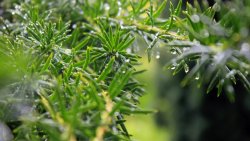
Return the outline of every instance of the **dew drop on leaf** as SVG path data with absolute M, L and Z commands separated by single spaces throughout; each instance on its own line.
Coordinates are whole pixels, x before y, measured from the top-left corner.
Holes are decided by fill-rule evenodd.
M 69 49 L 65 49 L 65 54 L 71 54 L 71 50 Z
M 174 55 L 178 53 L 177 52 L 176 49 L 173 49 L 170 51 L 172 55 L 173 53 Z
M 120 113 L 119 112 L 115 112 L 114 114 L 115 116 L 119 116 Z
M 200 17 L 197 15 L 195 14 L 191 16 L 191 21 L 192 19 L 193 23 L 198 23 L 200 21 Z
M 159 59 L 160 57 L 160 52 L 157 52 L 156 55 L 156 59 Z
M 72 27 L 74 29 L 78 26 L 75 24 L 73 24 Z
M 234 90 L 233 86 L 229 85 L 226 87 L 226 88 L 229 93 L 233 93 L 234 91 Z
M 250 73 L 247 71 L 244 72 L 246 76 L 247 75 Z
M 196 80 L 199 80 L 200 78 L 200 73 L 198 73 L 195 77 Z
M 80 10 L 79 14 L 80 13 L 82 16 L 84 14 L 83 10 Z
M 186 64 L 184 64 L 184 69 L 185 73 L 188 73 L 189 71 L 189 66 Z
M 139 97 L 138 96 L 134 96 L 134 97 L 135 100 L 139 100 Z
M 127 94 L 126 97 L 127 99 L 131 99 L 132 97 L 132 95 L 131 94 Z
M 191 49 L 188 47 L 184 47 L 183 50 L 185 52 Z
M 178 64 L 175 62 L 171 65 L 170 69 L 172 70 L 176 69 L 176 68 Z
M 204 29 L 203 31 L 202 29 L 202 35 L 205 37 L 209 37 L 209 33 L 208 30 Z
M 177 67 L 175 66 L 173 66 L 169 69 L 173 70 Z
M 119 133 L 117 128 L 114 126 L 112 128 L 113 132 L 115 135 Z
M 107 12 L 110 8 L 110 7 L 108 3 L 106 3 L 104 4 L 104 8 Z
M 127 53 L 131 53 L 132 52 L 131 48 L 128 48 L 126 49 Z
M 121 7 L 119 7 L 118 10 L 117 16 L 120 16 L 121 15 L 121 11 L 122 11 Z

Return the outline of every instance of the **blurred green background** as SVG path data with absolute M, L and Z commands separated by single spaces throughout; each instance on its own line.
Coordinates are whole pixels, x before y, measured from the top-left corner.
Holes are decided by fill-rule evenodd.
M 132 139 L 139 141 L 206 141 L 250 141 L 250 121 L 249 123 L 250 116 L 250 95 L 248 91 L 244 89 L 244 86 L 239 83 L 234 86 L 236 95 L 235 96 L 235 102 L 231 103 L 223 91 L 221 97 L 217 97 L 217 88 L 214 88 L 208 95 L 206 92 L 207 84 L 199 87 L 196 80 L 187 86 L 183 87 L 180 84 L 185 75 L 184 71 L 174 76 L 172 75 L 170 71 L 163 70 L 164 65 L 173 57 L 169 52 L 167 47 L 160 44 L 156 45 L 157 48 L 154 51 L 155 58 L 152 62 L 148 63 L 146 53 L 143 51 L 147 45 L 139 41 L 139 45 L 142 49 L 141 56 L 144 56 L 141 60 L 142 64 L 144 64 L 137 69 L 147 69 L 147 72 L 138 77 L 139 80 L 146 85 L 146 90 L 147 94 L 143 96 L 140 101 L 143 108 L 148 109 L 155 109 L 159 112 L 145 116 L 141 116 L 129 117 L 127 123 L 129 132 L 133 134 Z M 208 0 L 209 5 L 213 5 L 214 0 Z M 163 16 L 168 16 L 168 11 L 164 12 Z M 193 1 L 189 0 L 188 2 L 193 3 Z M 186 0 L 184 3 L 183 7 L 185 7 Z M 224 0 L 225 3 L 228 0 Z M 176 4 L 179 1 L 175 1 Z
M 145 52 L 141 52 L 142 57 L 141 61 L 143 65 L 139 66 L 138 70 L 147 69 L 146 72 L 138 77 L 139 81 L 146 85 L 146 93 L 140 100 L 141 107 L 145 109 L 154 109 L 158 110 L 156 114 L 129 116 L 127 119 L 127 124 L 129 132 L 133 134 L 132 139 L 136 141 L 153 141 L 151 140 L 160 141 L 220 141 L 224 140 L 231 141 L 246 141 L 250 140 L 250 100 L 249 102 L 250 97 L 249 92 L 240 84 L 235 85 L 236 94 L 235 97 L 235 102 L 231 103 L 223 91 L 221 97 L 217 97 L 217 88 L 214 88 L 211 93 L 206 94 L 206 85 L 199 87 L 197 81 L 194 80 L 190 85 L 183 87 L 180 84 L 185 75 L 184 71 L 177 75 L 173 76 L 170 71 L 163 70 L 163 67 L 172 56 L 168 51 L 167 47 L 159 45 L 159 46 L 154 53 L 155 59 L 149 63 L 147 61 L 147 57 Z

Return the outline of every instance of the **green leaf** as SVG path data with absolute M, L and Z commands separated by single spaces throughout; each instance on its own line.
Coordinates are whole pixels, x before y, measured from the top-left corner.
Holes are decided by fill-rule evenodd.
M 247 79 L 242 72 L 238 71 L 237 72 L 237 73 L 240 78 L 240 79 L 244 85 L 247 90 L 250 90 L 250 83 Z
M 66 81 L 67 80 L 69 79 L 72 73 L 73 69 L 73 65 L 72 63 L 69 67 L 65 77 Z
M 97 82 L 99 82 L 105 79 L 108 74 L 112 71 L 112 67 L 115 61 L 115 57 L 112 57 L 108 63 L 105 67 L 104 69 L 100 75 L 97 79 Z
M 215 76 L 214 76 L 209 84 L 209 85 L 206 92 L 207 92 L 207 94 L 214 88 L 217 82 L 219 73 L 217 72 Z
M 156 18 L 160 16 L 160 15 L 166 7 L 167 1 L 168 0 L 164 0 L 157 10 L 154 12 L 153 17 Z
M 85 61 L 83 67 L 84 71 L 85 70 L 90 62 L 90 52 L 91 48 L 89 46 L 86 51 L 86 56 Z
M 83 40 L 73 48 L 74 51 L 78 51 L 86 45 L 87 45 L 87 44 L 90 39 L 90 37 L 88 37 Z
M 133 42 L 135 39 L 135 37 L 132 37 L 132 38 L 125 42 L 119 49 L 119 51 L 122 51 L 129 47 Z
M 182 6 L 182 0 L 179 0 L 178 4 L 174 12 L 174 15 L 179 16 L 181 12 Z
M 217 85 L 217 89 L 218 89 L 217 93 L 217 97 L 219 97 L 222 92 L 223 87 L 224 83 L 225 80 L 223 79 L 221 79 Z
M 48 69 L 52 59 L 54 55 L 54 53 L 51 53 L 49 57 L 47 59 L 45 63 L 40 72 L 43 72 L 47 70 Z
M 112 80 L 108 90 L 109 93 L 111 98 L 113 99 L 114 98 L 119 94 L 124 86 L 125 86 L 129 79 L 132 74 L 132 70 L 131 69 L 127 69 L 125 64 L 124 66 L 119 69 L 118 73 L 116 73 L 113 80 Z

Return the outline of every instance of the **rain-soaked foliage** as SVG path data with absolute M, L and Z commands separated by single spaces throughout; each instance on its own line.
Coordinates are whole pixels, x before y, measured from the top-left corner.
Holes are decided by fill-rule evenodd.
M 243 84 L 247 90 L 250 90 L 249 76 L 250 66 L 250 0 L 236 0 L 224 3 L 218 1 L 211 7 L 206 1 L 183 4 L 181 0 L 176 6 L 170 1 L 134 0 L 20 0 L 5 0 L 1 2 L 0 19 L 0 126 L 0 141 L 19 140 L 28 140 L 33 141 L 44 140 L 61 141 L 92 140 L 96 141 L 107 140 L 130 140 L 131 133 L 127 130 L 124 116 L 135 114 L 147 114 L 155 111 L 140 108 L 138 98 L 144 94 L 144 86 L 136 80 L 135 75 L 145 72 L 136 68 L 141 64 L 138 52 L 146 52 L 149 62 L 154 58 L 158 60 L 163 52 L 159 52 L 157 47 L 172 53 L 172 60 L 166 60 L 164 71 L 171 71 L 174 75 L 181 71 L 187 73 L 181 82 L 183 86 L 197 81 L 198 87 L 207 86 L 206 90 L 208 94 L 214 87 L 218 89 L 217 95 L 226 94 L 230 101 L 234 102 L 234 86 L 239 83 Z M 146 47 L 140 47 L 139 40 L 145 42 Z M 163 14 L 168 12 L 168 16 Z

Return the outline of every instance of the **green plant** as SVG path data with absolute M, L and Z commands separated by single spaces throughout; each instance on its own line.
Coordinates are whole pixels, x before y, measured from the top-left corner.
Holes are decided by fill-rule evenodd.
M 248 11 L 250 4 L 247 0 L 229 2 L 223 5 L 219 2 L 210 8 L 205 1 L 201 7 L 196 1 L 194 7 L 188 4 L 186 10 L 182 10 L 182 0 L 175 7 L 170 1 L 170 17 L 161 19 L 161 16 L 167 4 L 166 0 L 157 5 L 157 1 L 147 0 L 136 1 L 116 0 L 98 0 L 94 1 L 82 0 L 73 1 L 61 0 L 50 1 L 33 0 L 29 1 L 5 1 L 1 4 L 9 9 L 1 20 L 0 35 L 1 45 L 0 54 L 1 60 L 0 64 L 5 67 L 0 69 L 1 87 L 1 120 L 9 126 L 13 132 L 15 140 L 63 140 L 67 141 L 82 140 L 129 140 L 130 135 L 125 126 L 125 120 L 123 116 L 138 113 L 146 114 L 153 112 L 139 108 L 137 99 L 144 94 L 143 85 L 138 82 L 134 76 L 143 72 L 143 70 L 136 70 L 135 67 L 140 64 L 139 60 L 140 56 L 136 55 L 134 40 L 141 38 L 148 44 L 147 51 L 149 62 L 153 55 L 155 46 L 165 47 L 173 54 L 177 56 L 165 66 L 173 71 L 173 75 L 184 69 L 187 74 L 183 81 L 183 85 L 190 83 L 194 79 L 199 81 L 199 85 L 208 84 L 207 93 L 217 85 L 219 96 L 224 88 L 231 100 L 235 99 L 233 85 L 240 80 L 249 89 L 248 73 L 250 69 L 249 56 L 245 50 L 249 50 L 249 16 Z M 214 18 L 215 14 L 219 15 L 219 20 Z M 11 107 L 14 112 L 7 111 Z M 247 19 L 239 22 L 241 18 Z

